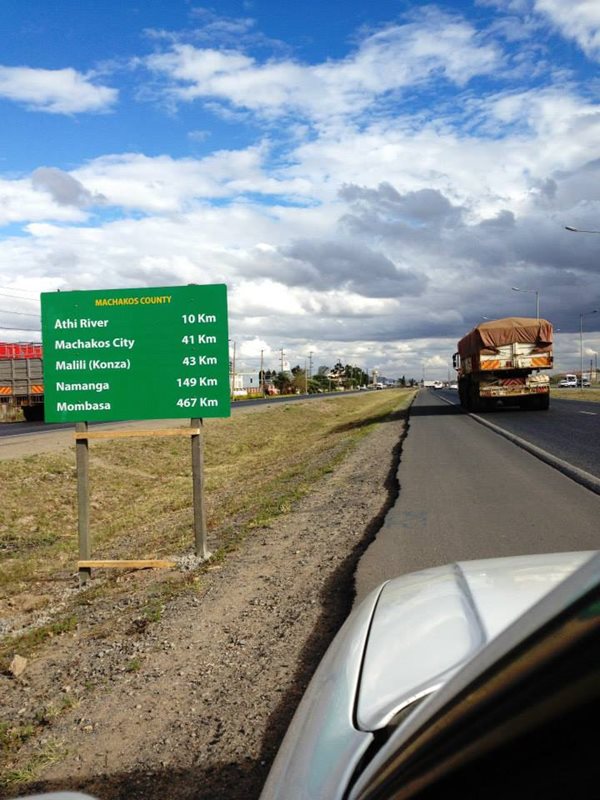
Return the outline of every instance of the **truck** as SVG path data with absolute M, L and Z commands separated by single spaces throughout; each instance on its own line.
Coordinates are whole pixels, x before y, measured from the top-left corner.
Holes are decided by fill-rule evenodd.
M 465 410 L 476 411 L 494 407 L 499 400 L 504 405 L 517 405 L 523 409 L 545 410 L 549 408 L 550 384 L 548 375 L 541 371 L 553 368 L 553 328 L 551 323 L 544 319 L 517 317 L 509 317 L 496 320 L 489 320 L 478 325 L 459 341 L 452 361 L 458 376 L 458 387 L 460 403 Z
M 44 394 L 42 364 L 42 347 L 41 343 L 20 342 L 14 343 L 0 342 L 0 412 L 2 417 L 7 418 L 13 410 L 20 408 L 26 420 L 30 421 L 43 420 L 44 416 Z

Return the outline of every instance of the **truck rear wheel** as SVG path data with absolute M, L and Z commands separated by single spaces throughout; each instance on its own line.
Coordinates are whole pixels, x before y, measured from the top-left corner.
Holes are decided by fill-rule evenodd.
M 26 421 L 42 421 L 44 417 L 44 407 L 42 403 L 30 406 L 23 406 L 22 410 Z
M 538 406 L 537 406 L 539 410 L 549 410 L 549 404 L 550 398 L 549 394 L 542 394 L 538 395 Z
M 476 412 L 480 410 L 482 405 L 481 400 L 479 393 L 479 384 L 473 381 L 471 381 L 469 385 L 469 395 L 468 399 L 469 403 L 469 410 Z
M 467 382 L 465 378 L 460 378 L 458 382 L 458 389 L 460 404 L 463 409 L 468 410 L 468 393 Z

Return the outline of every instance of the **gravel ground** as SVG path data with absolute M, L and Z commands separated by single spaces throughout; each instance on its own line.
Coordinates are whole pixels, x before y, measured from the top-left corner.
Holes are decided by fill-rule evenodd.
M 322 481 L 287 514 L 257 532 L 224 561 L 203 573 L 199 591 L 182 594 L 168 602 L 159 621 L 122 630 L 117 626 L 98 637 L 76 631 L 58 636 L 45 655 L 33 659 L 19 678 L 0 674 L 0 689 L 4 720 L 26 719 L 34 708 L 46 708 L 46 699 L 60 695 L 65 705 L 58 716 L 47 714 L 42 734 L 27 742 L 13 768 L 22 766 L 26 759 L 52 762 L 36 769 L 35 778 L 0 790 L 0 796 L 64 789 L 81 790 L 103 800 L 115 798 L 179 798 L 247 800 L 258 797 L 272 761 L 299 700 L 326 647 L 349 612 L 354 597 L 353 574 L 360 555 L 371 542 L 397 495 L 396 473 L 406 421 L 395 418 L 377 427 L 332 474 Z M 102 603 L 89 602 L 89 621 L 101 630 L 104 610 Z M 122 580 L 156 580 L 149 571 Z

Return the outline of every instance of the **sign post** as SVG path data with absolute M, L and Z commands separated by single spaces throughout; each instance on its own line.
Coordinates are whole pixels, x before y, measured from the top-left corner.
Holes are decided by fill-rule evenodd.
M 80 578 L 83 583 L 89 573 L 90 550 L 87 492 L 88 472 L 88 440 L 107 435 L 88 431 L 86 423 L 127 420 L 191 418 L 193 481 L 196 555 L 208 558 L 203 491 L 203 455 L 201 431 L 203 418 L 230 416 L 227 292 L 224 284 L 41 293 L 45 422 L 76 422 L 80 547 Z M 165 430 L 165 435 L 181 431 Z
M 78 521 L 79 555 L 80 561 L 91 559 L 91 543 L 89 527 L 89 443 L 87 438 L 81 436 L 76 439 L 77 490 L 78 500 Z M 80 568 L 79 573 L 80 584 L 84 586 L 91 574 L 90 568 Z M 80 434 L 87 434 L 88 426 L 86 422 L 76 423 L 76 431 Z

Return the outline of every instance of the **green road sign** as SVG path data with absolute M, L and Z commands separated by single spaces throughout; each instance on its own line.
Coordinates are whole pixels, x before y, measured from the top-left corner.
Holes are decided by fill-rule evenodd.
M 230 404 L 227 294 L 225 285 L 188 285 L 170 287 L 41 293 L 45 421 L 66 422 L 214 417 L 230 416 Z

